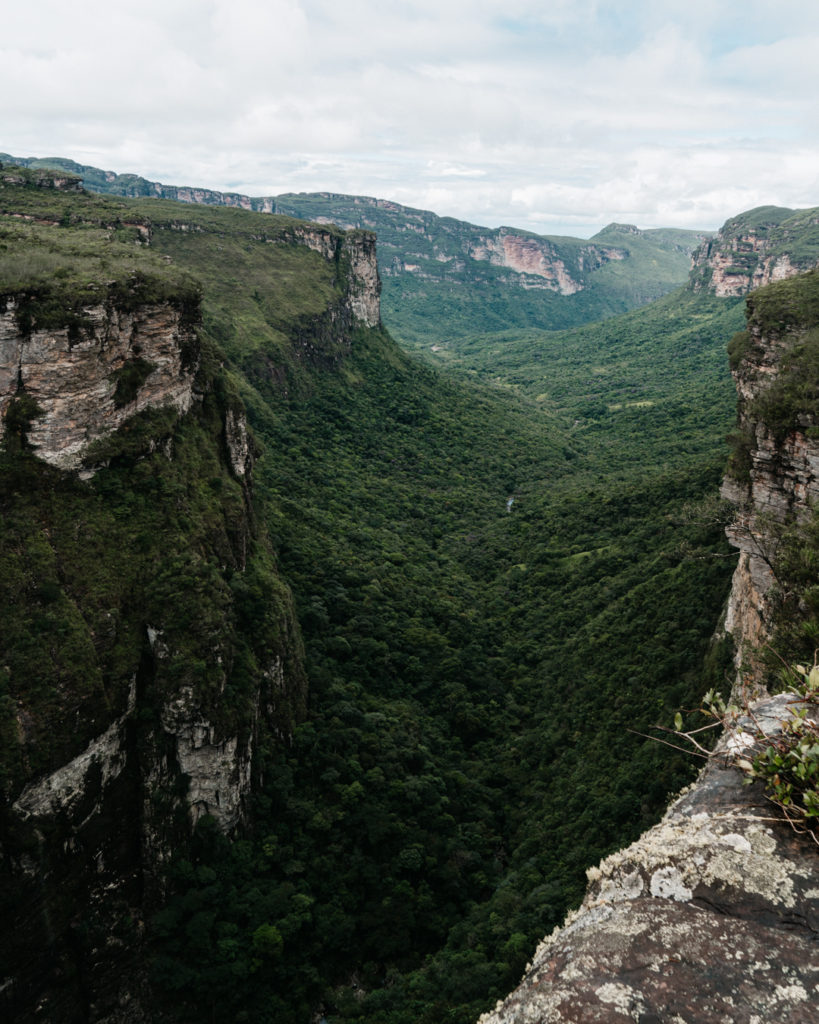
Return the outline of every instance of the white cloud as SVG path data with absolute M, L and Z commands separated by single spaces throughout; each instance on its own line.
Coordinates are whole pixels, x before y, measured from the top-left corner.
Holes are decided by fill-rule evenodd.
M 45 0 L 11 10 L 0 46 L 1 148 L 19 155 L 60 155 L 169 182 L 238 189 L 257 194 L 317 189 L 377 195 L 482 223 L 588 234 L 612 219 L 712 228 L 742 209 L 768 202 L 790 205 L 819 205 L 819 126 L 815 98 L 819 93 L 819 10 L 795 0 L 749 0 L 736 10 L 706 0 L 636 0 L 628 4 L 596 0 L 409 0 L 397 6 L 371 0 L 218 0 L 145 0 L 138 6 L 86 0 L 81 11 Z

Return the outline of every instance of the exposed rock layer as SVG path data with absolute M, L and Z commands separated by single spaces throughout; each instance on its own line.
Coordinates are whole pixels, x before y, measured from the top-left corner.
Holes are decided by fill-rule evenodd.
M 0 438 L 3 433 L 2 415 L 16 395 L 23 392 L 35 401 L 40 411 L 28 432 L 28 442 L 41 459 L 63 469 L 77 469 L 91 444 L 113 432 L 142 409 L 172 405 L 181 415 L 191 407 L 198 346 L 194 326 L 185 320 L 180 310 L 168 304 L 145 307 L 124 314 L 108 304 L 83 309 L 86 325 L 77 336 L 68 328 L 22 332 L 17 321 L 18 299 L 7 297 L 0 310 Z M 126 401 L 118 400 L 119 376 L 137 359 L 149 365 L 133 396 Z
M 759 404 L 779 379 L 782 363 L 808 329 L 814 326 L 811 322 L 790 322 L 776 329 L 756 315 L 753 295 L 749 300 L 748 335 L 741 358 L 732 369 L 738 392 L 737 430 L 746 463 L 723 480 L 722 495 L 737 506 L 737 514 L 727 531 L 730 542 L 740 550 L 740 558 L 733 580 L 724 628 L 735 640 L 737 675 L 736 691 L 739 696 L 759 690 L 764 672 L 756 654 L 770 638 L 775 624 L 775 609 L 772 599 L 777 583 L 775 568 L 782 527 L 807 520 L 819 497 L 819 439 L 811 436 L 812 416 L 804 415 L 781 437 L 759 412 Z
M 815 243 L 819 230 L 819 209 L 796 211 L 775 207 L 761 207 L 726 222 L 715 237 L 702 243 L 693 256 L 693 280 L 696 288 L 707 288 L 720 297 L 737 297 L 768 284 L 795 276 L 818 265 Z

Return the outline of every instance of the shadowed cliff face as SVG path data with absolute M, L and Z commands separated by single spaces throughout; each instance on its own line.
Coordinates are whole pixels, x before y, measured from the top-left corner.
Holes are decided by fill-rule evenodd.
M 147 995 L 143 946 L 145 922 L 166 897 L 168 861 L 186 851 L 195 824 L 206 816 L 222 832 L 233 832 L 247 821 L 258 746 L 285 741 L 305 709 L 301 643 L 289 592 L 278 575 L 269 541 L 253 515 L 250 490 L 257 447 L 247 428 L 244 408 L 209 339 L 201 335 L 198 289 L 157 256 L 144 257 L 130 234 L 122 245 L 98 228 L 99 210 L 82 195 L 25 175 L 0 185 L 6 247 L 0 273 L 0 412 L 0 599 L 4 607 L 0 705 L 0 896 L 5 926 L 0 941 L 0 1017 L 22 1021 L 145 1020 Z M 353 304 L 354 280 L 331 292 L 340 305 Z M 67 216 L 41 216 L 39 206 L 67 202 Z M 363 300 L 362 314 L 377 316 L 377 292 Z M 135 229 L 140 247 L 151 231 L 142 223 Z M 123 275 L 101 266 L 100 250 Z M 304 249 L 305 242 L 292 239 L 280 244 Z M 21 224 L 20 208 L 37 227 Z M 32 282 L 19 280 L 30 267 Z
M 819 440 L 815 436 L 816 410 L 805 388 L 810 391 L 812 370 L 806 363 L 811 357 L 817 313 L 806 297 L 816 290 L 817 272 L 772 287 L 748 297 L 748 331 L 732 340 L 732 371 L 738 392 L 737 447 L 721 493 L 738 507 L 736 515 L 727 532 L 729 539 L 740 551 L 740 559 L 734 575 L 725 626 L 736 642 L 737 696 L 758 691 L 763 681 L 763 669 L 758 654 L 771 637 L 776 625 L 776 594 L 787 588 L 783 579 L 777 577 L 784 532 L 810 520 L 819 494 Z

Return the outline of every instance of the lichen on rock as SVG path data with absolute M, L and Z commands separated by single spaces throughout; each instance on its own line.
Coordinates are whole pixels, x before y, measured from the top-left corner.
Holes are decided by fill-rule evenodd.
M 619 1021 L 747 1024 L 753 1019 L 806 1023 L 812 1019 L 812 995 L 819 984 L 819 964 L 814 955 L 819 919 L 816 849 L 776 817 L 759 786 L 745 787 L 741 772 L 729 764 L 727 735 L 695 784 L 672 804 L 662 821 L 625 850 L 618 851 L 589 872 L 590 885 L 580 909 L 540 945 L 519 987 L 493 1011 L 481 1017 L 481 1024 L 586 1024 Z M 773 725 L 787 712 L 781 696 L 756 705 L 757 717 Z

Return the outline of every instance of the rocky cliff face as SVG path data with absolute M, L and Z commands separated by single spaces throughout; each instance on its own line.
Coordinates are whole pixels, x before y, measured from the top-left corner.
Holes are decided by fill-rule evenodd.
M 153 407 L 171 406 L 181 415 L 189 410 L 194 399 L 194 381 L 198 363 L 198 345 L 194 325 L 184 310 L 167 303 L 124 312 L 109 304 L 83 308 L 83 329 L 62 328 L 22 331 L 19 316 L 25 298 L 11 295 L 0 301 L 0 440 L 4 431 L 2 418 L 17 394 L 25 393 L 39 408 L 28 432 L 28 441 L 39 458 L 63 469 L 78 469 L 92 444 L 112 433 L 138 412 Z
M 496 232 L 488 233 L 468 244 L 467 254 L 470 258 L 479 261 L 484 260 L 493 265 L 508 268 L 519 274 L 531 276 L 542 279 L 546 287 L 562 295 L 572 295 L 585 288 L 585 274 L 611 261 L 620 261 L 628 257 L 624 249 L 589 244 L 582 247 L 569 258 L 562 254 L 554 243 L 543 237 L 515 233 L 507 228 L 501 228 Z M 523 287 L 537 287 L 537 282 L 524 280 Z
M 774 1021 L 806 1024 L 815 1018 L 815 993 L 819 980 L 814 951 L 819 922 L 819 893 L 816 848 L 771 816 L 771 806 L 757 787 L 744 787 L 740 771 L 726 765 L 725 755 L 736 741 L 733 733 L 723 739 L 720 749 L 693 787 L 673 803 L 660 824 L 589 872 L 589 887 L 581 908 L 539 946 L 519 988 L 494 1011 L 481 1017 L 481 1024 L 611 1024 L 622 1021 L 692 1024 L 747 1024 Z M 791 712 L 784 696 L 758 703 L 754 715 L 771 735 Z
M 311 224 L 294 229 L 293 235 L 298 242 L 319 253 L 327 260 L 338 264 L 343 275 L 346 307 L 352 318 L 368 327 L 377 327 L 381 325 L 380 306 L 381 284 L 376 255 L 376 236 L 369 231 L 350 231 L 341 236 L 334 232 Z
M 283 740 L 303 711 L 305 691 L 298 632 L 288 593 L 275 571 L 271 550 L 251 511 L 249 486 L 256 451 L 241 405 L 228 388 L 213 352 L 199 341 L 200 307 L 189 294 L 141 304 L 130 289 L 98 282 L 96 303 L 57 308 L 58 291 L 4 291 L 0 321 L 0 509 L 2 516 L 4 647 L 0 683 L 0 891 L 6 926 L 0 945 L 0 1013 L 18 1021 L 147 1020 L 143 944 L 144 921 L 163 901 L 168 861 L 186 850 L 195 824 L 207 815 L 221 832 L 234 832 L 247 818 L 257 744 L 264 736 Z
M 799 385 L 799 357 L 804 358 L 805 343 L 816 326 L 815 311 L 798 299 L 816 286 L 816 272 L 791 283 L 750 295 L 748 302 L 748 330 L 733 340 L 732 369 L 738 392 L 736 451 L 722 489 L 723 496 L 737 506 L 737 515 L 728 530 L 728 537 L 741 553 L 733 579 L 725 626 L 736 642 L 737 693 L 755 692 L 763 682 L 763 669 L 757 653 L 770 638 L 776 623 L 776 595 L 781 596 L 784 581 L 777 578 L 777 562 L 785 528 L 808 521 L 819 495 L 819 441 L 815 436 L 816 415 L 805 395 L 801 407 L 781 419 L 789 404 L 788 388 Z
M 695 288 L 707 288 L 720 297 L 737 297 L 768 284 L 789 278 L 817 266 L 819 259 L 816 243 L 819 238 L 819 209 L 797 211 L 775 207 L 762 207 L 728 220 L 714 239 L 706 240 L 694 254 L 692 278 Z

